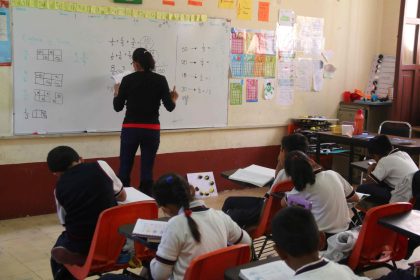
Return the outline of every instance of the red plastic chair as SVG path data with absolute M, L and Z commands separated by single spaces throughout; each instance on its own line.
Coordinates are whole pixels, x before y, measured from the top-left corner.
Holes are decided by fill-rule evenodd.
M 203 280 L 209 280 L 224 279 L 224 273 L 227 269 L 243 264 L 250 262 L 250 246 L 246 244 L 237 244 L 210 252 L 197 257 L 192 260 L 184 276 L 184 280 L 194 280 L 198 279 Z
M 158 215 L 158 208 L 155 201 L 141 201 L 118 206 L 104 210 L 99 217 L 88 255 L 84 266 L 70 265 L 64 265 L 76 279 L 84 279 L 89 275 L 95 275 L 128 267 L 128 263 L 118 264 L 117 261 L 126 240 L 124 236 L 118 233 L 118 229 L 121 225 L 135 223 L 138 218 L 149 219 L 157 219 Z
M 281 208 L 281 200 L 284 196 L 284 193 L 292 190 L 294 186 L 293 185 L 292 181 L 284 181 L 278 183 L 272 187 L 271 192 L 267 199 L 265 201 L 263 207 L 258 224 L 254 227 L 250 227 L 246 229 L 250 236 L 253 240 L 261 237 L 265 236 L 263 243 L 259 251 L 257 256 L 254 251 L 254 256 L 258 259 L 260 258 L 269 239 L 271 239 L 271 221 L 274 216 Z
M 399 203 L 388 204 L 375 207 L 368 210 L 364 219 L 363 224 L 354 248 L 348 260 L 348 266 L 356 272 L 358 273 L 379 267 L 386 267 L 392 270 L 396 268 L 395 261 L 401 260 L 406 255 L 408 238 L 393 231 L 377 223 L 381 218 L 411 211 L 413 205 L 404 201 Z M 392 260 L 393 266 L 387 263 Z

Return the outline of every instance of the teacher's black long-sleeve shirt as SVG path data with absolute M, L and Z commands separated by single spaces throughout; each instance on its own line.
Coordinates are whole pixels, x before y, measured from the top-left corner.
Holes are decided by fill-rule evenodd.
M 124 77 L 119 88 L 119 92 L 113 101 L 114 110 L 118 112 L 122 110 L 126 105 L 126 113 L 124 121 L 124 124 L 159 124 L 159 111 L 161 100 L 167 111 L 173 111 L 175 107 L 175 103 L 171 100 L 169 87 L 166 78 L 163 76 L 153 72 L 142 72 L 138 71 Z

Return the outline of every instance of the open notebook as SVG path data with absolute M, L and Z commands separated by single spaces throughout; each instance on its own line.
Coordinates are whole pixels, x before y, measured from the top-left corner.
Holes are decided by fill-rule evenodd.
M 260 166 L 256 165 L 252 165 L 242 169 L 238 169 L 236 172 L 229 176 L 229 179 L 235 180 L 255 185 L 261 187 L 265 186 L 273 180 L 274 180 L 275 174 L 275 170 L 273 169 Z
M 124 189 L 125 191 L 127 196 L 125 201 L 118 202 L 118 204 L 125 204 L 133 202 L 144 201 L 154 201 L 154 198 L 151 197 L 139 191 L 133 187 L 125 187 Z
M 295 273 L 292 269 L 288 267 L 284 261 L 279 260 L 247 269 L 241 269 L 239 275 L 240 279 L 249 280 L 286 280 L 292 278 Z
M 138 219 L 132 233 L 134 235 L 147 238 L 149 241 L 152 240 L 157 240 L 161 238 L 166 228 L 168 222 L 164 221 L 149 220 L 143 219 Z

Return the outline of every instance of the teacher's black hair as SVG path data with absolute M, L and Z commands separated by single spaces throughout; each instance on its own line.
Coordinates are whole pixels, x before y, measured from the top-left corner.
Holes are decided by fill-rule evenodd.
M 139 63 L 143 69 L 143 70 L 147 72 L 152 71 L 155 69 L 155 61 L 152 55 L 149 51 L 144 48 L 138 48 L 133 52 L 132 59 L 133 61 Z

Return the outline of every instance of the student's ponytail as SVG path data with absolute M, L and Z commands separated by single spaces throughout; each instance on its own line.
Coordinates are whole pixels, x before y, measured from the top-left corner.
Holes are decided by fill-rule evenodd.
M 287 175 L 291 177 L 294 185 L 295 189 L 299 191 L 303 191 L 307 184 L 312 184 L 311 185 L 315 183 L 315 175 L 313 171 L 313 168 L 307 155 L 300 151 L 292 151 L 287 154 L 285 161 L 285 171 Z
M 155 185 L 153 189 L 154 197 L 158 205 L 162 205 L 173 204 L 184 209 L 184 214 L 187 219 L 188 225 L 193 237 L 195 241 L 199 243 L 201 240 L 201 235 L 198 229 L 198 225 L 191 216 L 192 212 L 190 208 L 189 204 L 192 199 L 192 196 L 190 192 L 190 187 L 187 181 L 178 175 L 173 173 L 169 173 L 159 178 Z

